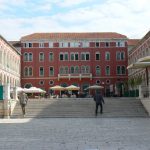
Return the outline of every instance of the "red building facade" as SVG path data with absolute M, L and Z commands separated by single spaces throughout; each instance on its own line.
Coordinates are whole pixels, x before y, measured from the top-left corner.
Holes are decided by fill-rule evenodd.
M 57 85 L 67 86 L 72 85 L 76 85 L 80 87 L 80 90 L 82 93 L 87 86 L 96 84 L 104 86 L 104 92 L 108 96 L 110 92 L 118 94 L 121 92 L 118 85 L 123 82 L 127 80 L 127 69 L 126 71 L 127 63 L 127 36 L 116 33 L 105 32 L 107 33 L 37 33 L 25 36 L 21 38 L 21 47 L 22 59 L 21 66 L 22 70 L 21 75 L 22 76 L 21 81 L 22 87 L 35 86 L 44 89 L 48 92 L 50 87 Z

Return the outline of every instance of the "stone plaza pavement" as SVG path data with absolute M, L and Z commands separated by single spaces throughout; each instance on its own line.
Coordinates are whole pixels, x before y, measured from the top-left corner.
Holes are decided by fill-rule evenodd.
M 34 119 L 0 119 L 0 150 L 150 150 L 150 119 L 148 118 L 133 117 L 127 118 L 121 118 L 116 118 L 56 118 Z

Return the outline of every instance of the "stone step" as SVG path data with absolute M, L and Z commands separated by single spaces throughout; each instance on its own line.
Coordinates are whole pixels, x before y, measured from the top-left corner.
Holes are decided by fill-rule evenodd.
M 29 100 L 26 109 L 26 117 L 33 118 L 39 118 L 58 117 L 85 117 L 95 117 L 94 113 L 95 109 L 95 102 L 91 99 L 86 99 L 88 100 L 82 99 L 57 99 L 55 100 L 46 99 L 42 100 Z M 111 98 L 105 98 L 104 113 L 103 115 L 97 115 L 100 117 L 147 117 L 147 114 L 140 101 L 141 100 L 130 98 L 132 99 L 126 98 L 127 99 Z M 12 118 L 17 118 L 22 116 L 22 113 L 21 109 L 20 104 L 17 104 L 13 113 Z

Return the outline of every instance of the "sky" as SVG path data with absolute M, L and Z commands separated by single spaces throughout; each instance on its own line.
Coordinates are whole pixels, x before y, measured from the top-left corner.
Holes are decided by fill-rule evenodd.
M 38 32 L 47 32 L 45 33 L 54 32 L 117 32 L 125 35 L 129 38 L 142 38 L 150 29 L 150 0 L 0 0 L 0 34 L 7 40 L 19 40 L 23 36 L 34 33 Z

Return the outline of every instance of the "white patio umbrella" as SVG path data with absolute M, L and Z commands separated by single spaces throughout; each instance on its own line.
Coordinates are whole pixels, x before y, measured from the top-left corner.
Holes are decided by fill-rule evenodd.
M 33 87 L 28 88 L 30 89 L 24 89 L 22 90 L 26 93 L 45 93 L 47 92 L 39 88 Z
M 16 87 L 17 94 L 18 93 L 22 91 L 24 91 L 24 89 L 20 87 Z M 10 92 L 13 93 L 15 87 L 13 88 L 12 89 L 11 87 Z
M 66 90 L 75 91 L 75 90 L 79 90 L 81 88 L 74 85 L 69 85 L 71 86 L 66 87 Z
M 61 95 L 61 91 L 63 91 L 67 88 L 57 85 L 56 86 L 50 87 L 50 89 L 56 91 L 60 91 L 60 95 Z
M 62 91 L 66 89 L 65 88 L 61 86 L 57 85 L 56 86 L 50 87 L 50 89 L 58 91 Z
M 93 85 L 91 86 L 90 86 L 83 90 L 94 90 L 95 90 L 96 93 L 96 90 L 102 89 L 105 87 L 97 85 Z M 89 92 L 90 95 L 90 91 Z
M 105 87 L 97 85 L 93 85 L 88 87 L 84 90 L 92 89 L 95 90 L 99 89 L 103 89 Z

